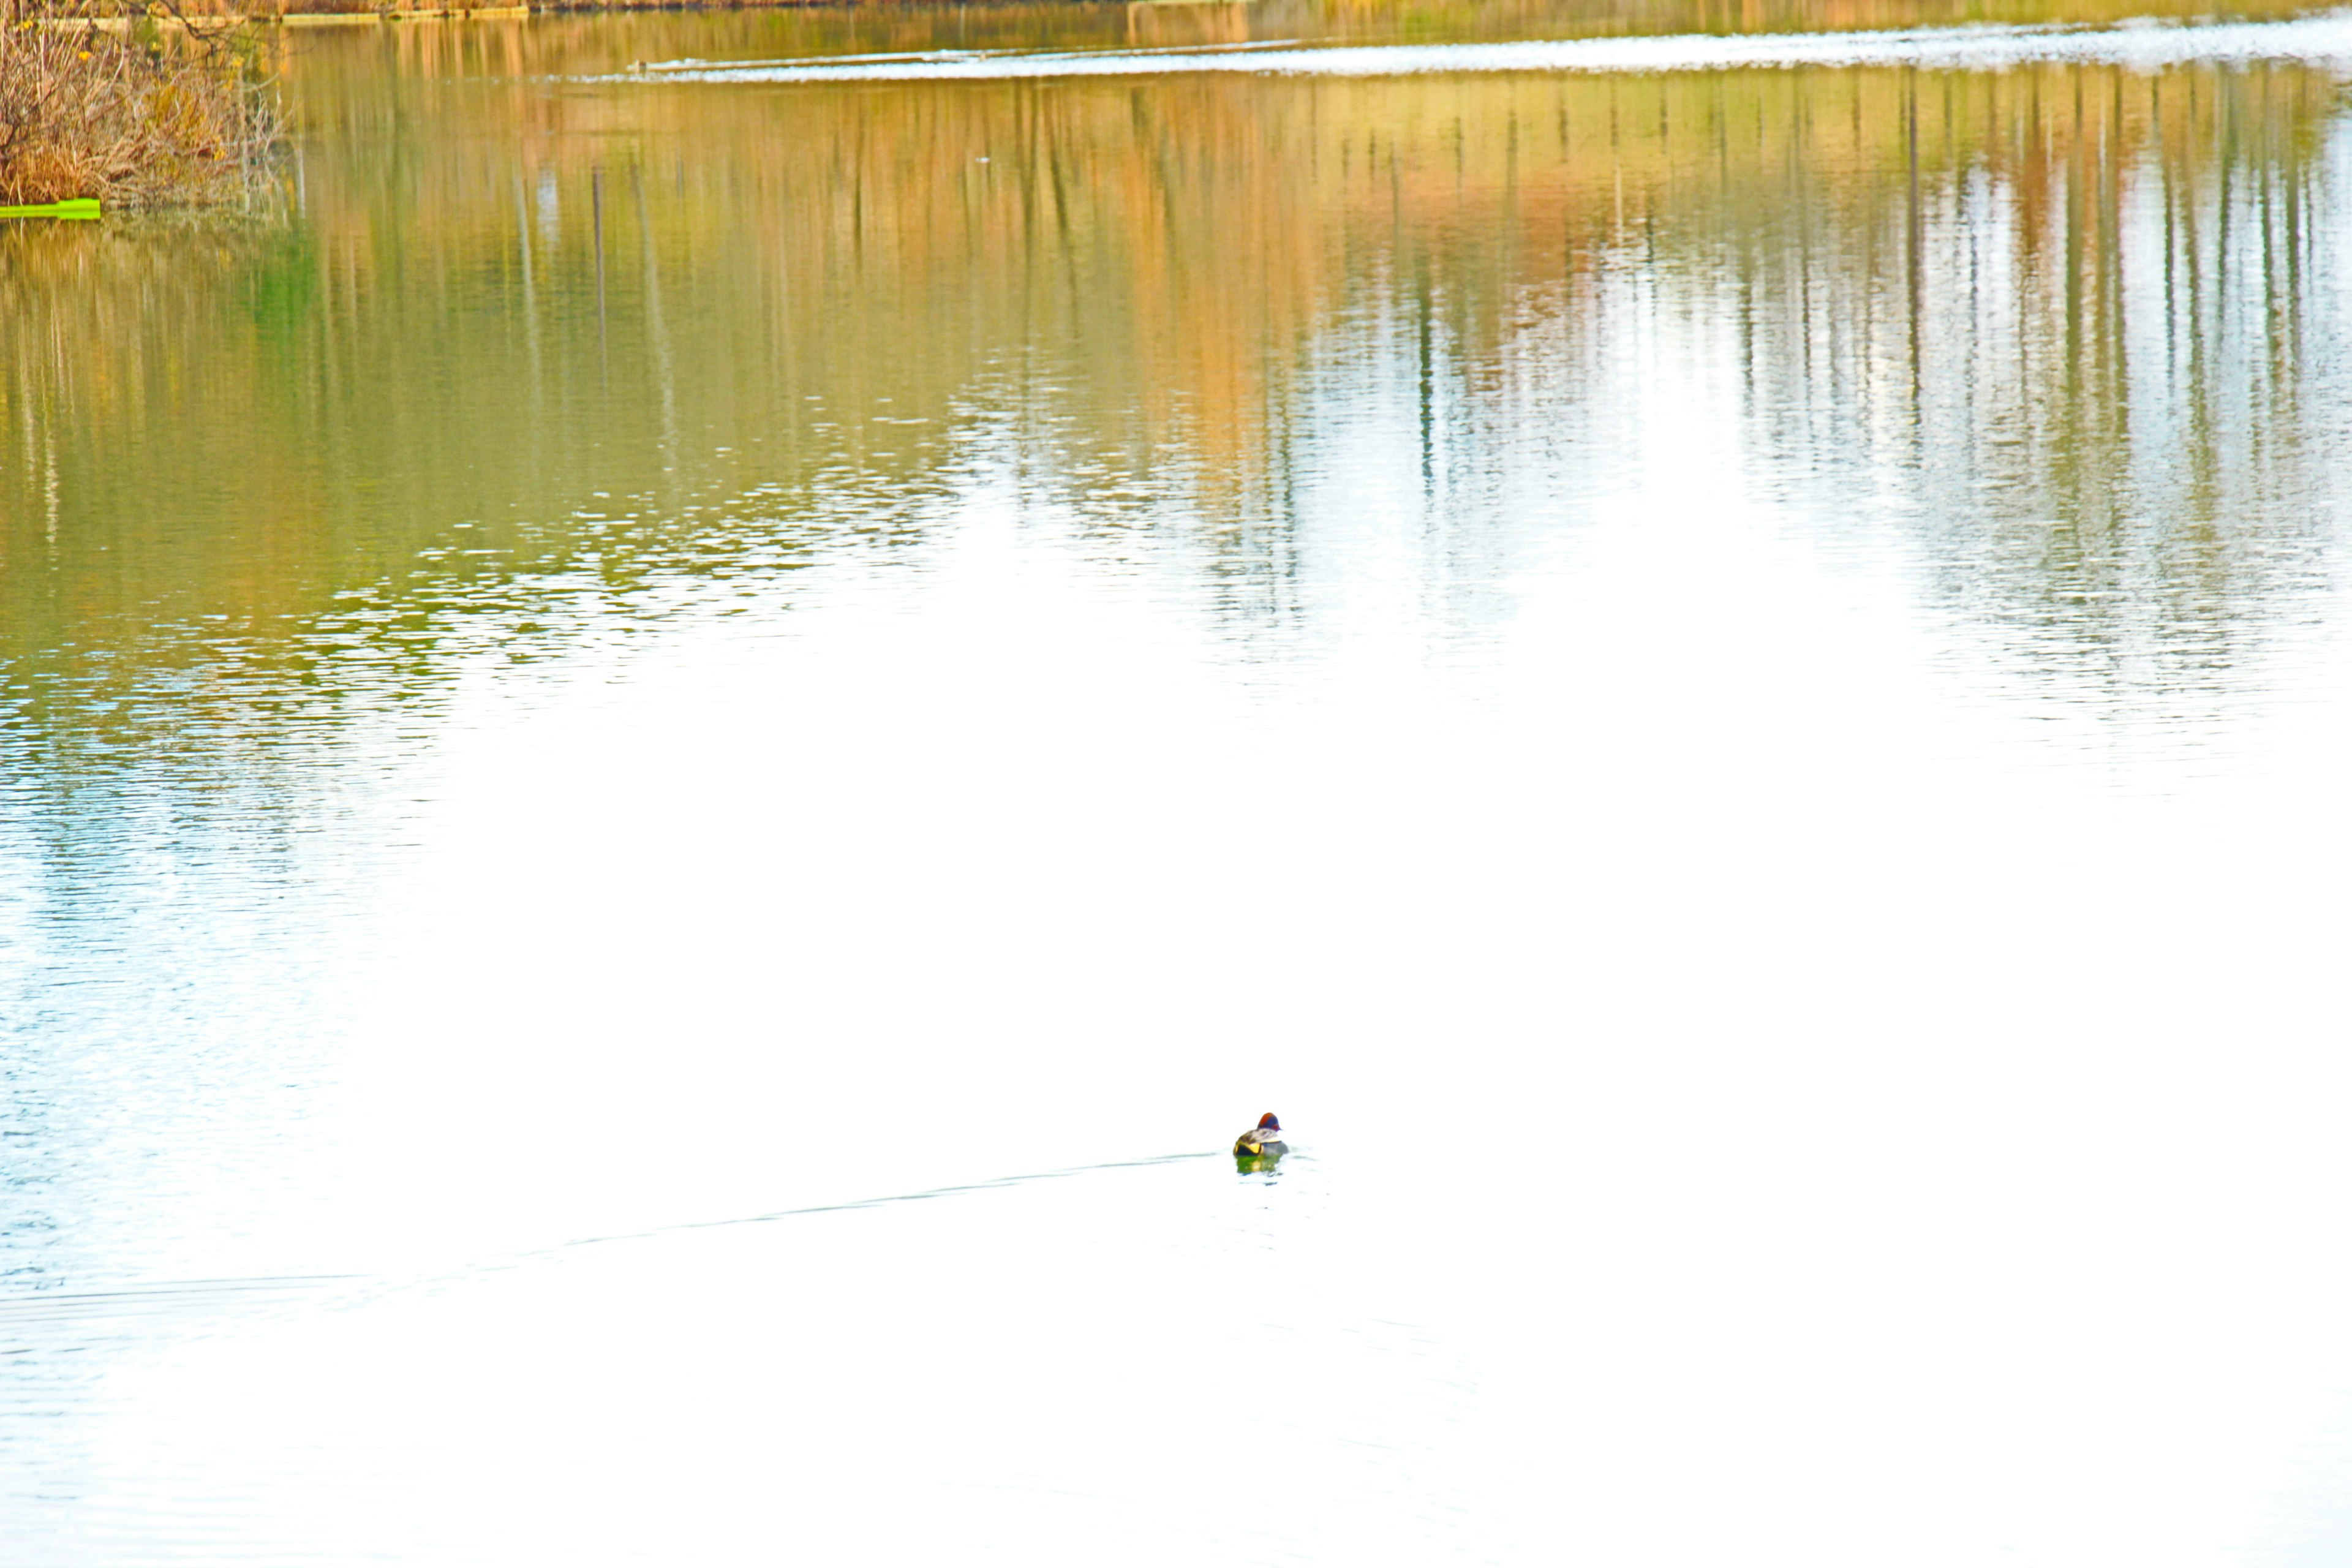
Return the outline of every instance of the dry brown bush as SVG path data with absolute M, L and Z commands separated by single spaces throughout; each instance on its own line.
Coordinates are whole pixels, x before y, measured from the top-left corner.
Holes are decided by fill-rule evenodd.
M 177 15 L 100 19 L 83 12 L 18 6 L 0 28 L 0 205 L 37 204 L 84 195 L 128 205 L 194 204 L 240 198 L 261 178 L 282 129 L 275 97 L 260 69 L 249 30 L 194 23 Z

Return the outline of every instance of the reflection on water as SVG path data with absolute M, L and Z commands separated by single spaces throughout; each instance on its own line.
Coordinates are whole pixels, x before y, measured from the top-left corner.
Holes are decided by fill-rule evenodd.
M 548 19 L 289 41 L 299 144 L 282 211 L 0 231 L 0 1526 L 55 1563 L 835 1554 L 1513 1563 L 1572 1549 L 1617 1562 L 2147 1562 L 2329 1561 L 2347 1517 L 2331 1463 L 2350 1387 L 2325 1193 L 2342 1190 L 2324 985 L 2334 928 L 2296 900 L 2343 847 L 2319 807 L 2341 685 L 2346 377 L 2341 79 L 2324 62 L 2111 65 L 760 82 L 625 68 L 930 50 L 1463 42 L 2116 20 L 2149 6 L 1098 6 Z M 1271 1100 L 1304 1132 L 1276 1181 L 1190 1157 Z
M 1300 600 L 1301 547 L 1366 496 L 1423 513 L 1450 559 L 1500 555 L 1435 584 L 1460 625 L 1507 610 L 1491 590 L 1563 536 L 1528 519 L 1621 486 L 1631 427 L 1902 530 L 1986 632 L 2032 634 L 2033 670 L 2105 647 L 2137 610 L 2167 606 L 2145 634 L 2255 636 L 2318 571 L 2337 374 L 2326 140 L 2337 89 L 2312 70 L 1829 71 L 1315 83 L 1202 80 L 772 92 L 656 87 L 603 95 L 520 77 L 474 83 L 313 70 L 330 79 L 313 119 L 447 128 L 382 144 L 355 129 L 305 148 L 298 217 L 193 237 L 173 227 L 10 233 L 9 556 L 5 624 L 16 701 L 43 744 L 129 759 L 199 727 L 263 745 L 445 677 L 459 646 L 528 658 L 562 646 L 541 622 L 586 598 L 727 596 L 837 550 L 887 555 L 921 542 L 912 517 L 993 462 L 1088 518 L 1091 551 L 1161 568 L 1243 639 L 1314 637 Z M 1674 432 L 1648 429 L 1638 405 L 1664 376 L 1733 384 Z M 1390 425 L 1413 453 L 1375 476 L 1342 447 Z M 2083 613 L 2140 570 L 2151 592 Z

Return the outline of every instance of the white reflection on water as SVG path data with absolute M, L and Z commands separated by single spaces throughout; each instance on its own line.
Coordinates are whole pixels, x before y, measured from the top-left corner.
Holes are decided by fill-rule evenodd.
M 1624 1562 L 2231 1563 L 2336 1492 L 2324 1457 L 2347 1408 L 2352 1273 L 2328 1241 L 2347 1184 L 2331 907 L 2308 896 L 2346 865 L 2322 776 L 2116 794 L 2095 769 L 2009 767 L 1884 563 L 1857 573 L 1702 482 L 1529 579 L 1521 626 L 1467 693 L 1369 616 L 1315 700 L 1238 695 L 1157 584 L 1087 563 L 1053 521 L 977 490 L 919 572 L 836 574 L 791 614 L 677 627 L 650 654 L 467 684 L 429 763 L 381 797 L 383 881 L 324 921 L 316 1000 L 351 1021 L 320 1134 L 282 1184 L 179 1212 L 184 1270 L 203 1258 L 368 1277 L 174 1333 L 97 1314 L 5 1326 L 22 1355 L 10 1530 L 36 1562 L 736 1561 L 808 1552 L 861 1559 L 1521 1561 L 1574 1552 Z M 762 1225 L 662 1227 L 1217 1144 L 1272 1104 L 1302 1150 L 1272 1184 L 1202 1157 Z M 662 1234 L 550 1253 L 550 1242 L 635 1228 Z M 2306 655 L 2340 662 L 2340 621 Z
M 993 79 L 1101 75 L 1135 76 L 1223 72 L 1377 78 L 1424 72 L 1656 72 L 1748 68 L 1907 67 L 1933 70 L 1994 70 L 2042 63 L 2110 65 L 2148 71 L 2191 63 L 2301 62 L 2326 66 L 2352 59 L 2352 19 L 2330 15 L 2280 22 L 2179 25 L 2151 21 L 2101 27 L 2053 25 L 1990 25 L 1824 33 L 1708 34 L 1488 43 L 1296 47 L 1258 40 L 1223 48 L 1095 50 L 1077 52 L 944 51 L 911 56 L 761 62 L 677 60 L 645 68 L 647 79 L 774 83 L 854 79 Z M 633 73 L 596 79 L 633 80 Z

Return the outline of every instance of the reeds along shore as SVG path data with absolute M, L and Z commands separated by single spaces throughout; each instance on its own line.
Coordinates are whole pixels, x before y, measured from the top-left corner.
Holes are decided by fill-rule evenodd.
M 199 205 L 247 195 L 280 134 L 280 117 L 247 30 L 205 26 L 174 13 L 116 20 L 98 17 L 88 9 L 27 5 L 16 0 L 0 29 L 0 205 L 43 204 L 73 197 L 97 197 L 117 205 Z

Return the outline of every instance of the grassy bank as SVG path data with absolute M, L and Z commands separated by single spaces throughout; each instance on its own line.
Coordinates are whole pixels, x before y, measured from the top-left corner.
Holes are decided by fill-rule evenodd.
M 184 22 L 171 16 L 106 22 L 84 13 L 16 5 L 0 32 L 0 206 L 90 196 L 121 205 L 202 204 L 246 195 L 281 132 L 276 103 L 245 31 Z

